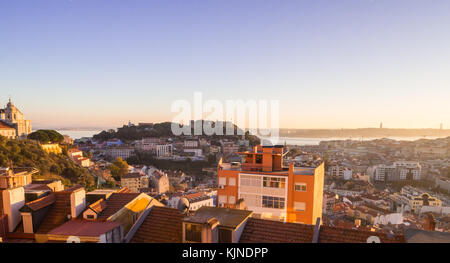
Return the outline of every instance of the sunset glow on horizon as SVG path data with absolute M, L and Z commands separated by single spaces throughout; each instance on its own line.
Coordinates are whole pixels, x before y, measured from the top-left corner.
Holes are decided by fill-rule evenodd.
M 0 1 L 0 36 L 0 109 L 5 106 L 9 97 L 37 128 L 84 127 L 117 127 L 127 123 L 171 121 L 177 113 L 171 112 L 171 104 L 178 99 L 193 101 L 194 92 L 202 92 L 205 100 L 278 100 L 280 105 L 280 127 L 305 129 L 378 127 L 382 121 L 385 128 L 438 128 L 442 122 L 445 129 L 450 128 L 450 1 L 389 0 L 313 1 L 208 1 L 100 1 L 75 0 L 71 1 Z

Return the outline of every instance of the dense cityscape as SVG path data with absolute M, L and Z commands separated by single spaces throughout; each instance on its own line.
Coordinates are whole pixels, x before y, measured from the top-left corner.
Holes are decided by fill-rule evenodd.
M 40 261 L 152 261 L 186 263 L 224 262 L 231 263 L 295 262 L 304 260 L 403 262 L 424 257 L 432 263 L 445 260 L 445 248 L 450 242 L 450 0 L 394 0 L 144 0 L 0 0 L 0 249 L 5 260 Z
M 41 242 L 174 243 L 307 243 L 393 242 L 397 243 L 450 242 L 450 137 L 409 141 L 387 139 L 367 140 L 335 140 L 321 141 L 319 145 L 274 145 L 247 132 L 239 136 L 173 136 L 169 123 L 132 123 L 88 137 L 74 139 L 53 130 L 32 130 L 31 123 L 10 99 L 5 108 L 1 110 L 0 131 L 0 198 L 0 237 L 2 242 Z

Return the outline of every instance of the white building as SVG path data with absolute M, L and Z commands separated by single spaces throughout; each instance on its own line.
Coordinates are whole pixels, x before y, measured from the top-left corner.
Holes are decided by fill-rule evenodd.
M 352 178 L 353 172 L 352 170 L 346 167 L 342 166 L 334 165 L 336 166 L 331 166 L 328 170 L 329 174 L 332 176 L 342 178 L 346 180 L 350 180 Z
M 195 211 L 204 206 L 208 206 L 213 207 L 214 205 L 214 198 L 203 193 L 191 193 L 193 194 L 182 195 L 184 196 L 175 197 L 171 198 L 168 203 L 168 207 L 169 206 L 177 209 L 181 202 L 185 204 L 188 204 L 188 210 L 191 211 Z
M 372 180 L 379 181 L 388 181 L 411 180 L 421 180 L 421 173 L 422 167 L 418 162 L 412 161 L 399 161 L 392 164 L 393 165 L 389 165 L 381 164 L 376 166 L 370 167 L 367 171 L 370 176 Z
M 157 145 L 159 145 L 161 143 L 159 138 L 154 138 L 150 137 L 152 138 L 144 138 L 136 142 L 136 147 L 138 150 L 145 151 L 149 151 L 155 153 L 156 151 Z
M 420 180 L 421 178 L 421 171 L 422 167 L 421 166 L 418 162 L 412 161 L 399 161 L 394 163 L 394 165 L 398 170 L 399 181 L 400 180 L 405 180 L 409 179 L 416 180 Z
M 156 153 L 157 157 L 171 157 L 172 155 L 173 149 L 173 145 L 171 144 L 165 144 L 161 145 L 157 145 L 156 148 Z
M 11 99 L 10 98 L 8 103 L 4 109 L 0 109 L 0 121 L 2 121 L 8 125 L 15 129 L 15 137 L 25 137 L 32 132 L 31 120 L 25 120 L 25 117 L 23 113 L 18 109 L 15 106 L 11 101 Z
M 195 139 L 188 139 L 184 141 L 184 148 L 198 148 L 199 144 L 199 141 Z
M 133 147 L 125 146 L 114 146 L 107 148 L 105 153 L 109 156 L 115 159 L 115 158 L 120 157 L 123 159 L 126 159 L 134 155 L 134 153 L 135 149 Z
M 204 155 L 203 154 L 202 149 L 184 149 L 184 152 L 187 153 L 194 153 L 192 154 L 196 157 L 200 157 Z

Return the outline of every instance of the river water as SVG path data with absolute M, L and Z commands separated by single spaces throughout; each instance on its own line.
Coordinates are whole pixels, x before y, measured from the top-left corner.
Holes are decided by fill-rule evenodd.
M 365 141 L 377 139 L 381 139 L 382 138 L 368 138 L 370 137 L 358 138 L 355 137 L 351 138 L 334 137 L 314 138 L 290 137 L 279 137 L 279 140 L 271 139 L 272 144 L 284 144 L 285 142 L 289 145 L 319 145 L 320 141 L 343 140 L 351 139 L 354 140 L 363 140 Z M 68 135 L 74 139 L 78 139 L 84 137 L 91 137 L 96 134 L 100 133 L 103 130 L 58 130 L 58 132 L 64 135 Z M 435 139 L 438 137 L 388 137 L 389 139 L 398 140 L 408 141 L 412 141 L 420 139 Z M 268 139 L 267 137 L 262 139 Z

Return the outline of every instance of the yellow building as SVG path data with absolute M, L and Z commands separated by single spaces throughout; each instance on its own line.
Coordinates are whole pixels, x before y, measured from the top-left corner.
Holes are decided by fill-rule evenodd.
M 423 193 L 423 194 L 413 197 L 410 201 L 410 206 L 412 211 L 417 212 L 419 212 L 422 206 L 426 206 L 441 207 L 442 205 L 442 201 L 435 197 L 434 197 L 427 193 Z
M 40 145 L 43 150 L 48 153 L 61 154 L 62 152 L 62 148 L 58 145 L 60 144 L 42 144 Z

